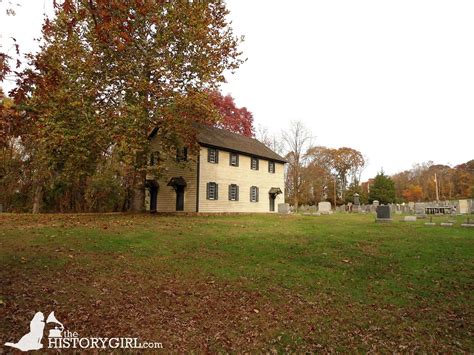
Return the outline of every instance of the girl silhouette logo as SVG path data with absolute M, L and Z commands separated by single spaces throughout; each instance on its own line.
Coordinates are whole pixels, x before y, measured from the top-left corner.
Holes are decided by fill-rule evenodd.
M 16 343 L 8 342 L 4 345 L 16 348 L 22 351 L 37 350 L 42 348 L 43 346 L 41 342 L 45 325 L 43 312 L 37 312 L 34 316 L 30 323 L 30 332 L 25 335 Z

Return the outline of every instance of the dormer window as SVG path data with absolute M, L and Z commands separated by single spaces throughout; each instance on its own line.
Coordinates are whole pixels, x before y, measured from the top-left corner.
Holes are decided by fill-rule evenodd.
M 259 162 L 258 158 L 252 157 L 251 160 L 251 169 L 254 170 L 259 170 Z
M 208 148 L 208 162 L 210 163 L 217 164 L 218 162 L 218 150 L 213 148 Z

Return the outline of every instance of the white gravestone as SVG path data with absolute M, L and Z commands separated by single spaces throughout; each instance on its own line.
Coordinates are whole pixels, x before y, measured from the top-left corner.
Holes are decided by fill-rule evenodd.
M 465 214 L 469 213 L 469 207 L 468 200 L 459 200 L 458 209 L 458 213 L 461 214 Z
M 318 209 L 319 213 L 324 214 L 329 214 L 332 212 L 331 209 L 331 203 L 326 201 L 322 202 L 319 202 L 318 205 Z

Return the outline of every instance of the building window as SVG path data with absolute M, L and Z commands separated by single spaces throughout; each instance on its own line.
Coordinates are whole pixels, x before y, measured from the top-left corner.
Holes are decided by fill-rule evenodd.
M 213 148 L 208 148 L 208 162 L 210 163 L 217 164 L 218 162 L 218 150 Z
M 230 157 L 229 164 L 232 166 L 238 167 L 239 165 L 239 155 L 236 153 L 230 153 Z
M 149 165 L 152 166 L 158 165 L 160 160 L 160 152 L 156 151 L 155 152 L 151 152 L 150 157 Z
M 234 184 L 230 184 L 232 185 L 229 185 L 229 196 L 228 196 L 230 201 L 238 201 L 239 199 L 239 189 L 238 185 Z
M 268 164 L 268 172 L 271 173 L 275 173 L 275 162 L 269 161 Z
M 259 160 L 256 158 L 252 157 L 251 160 L 251 169 L 254 170 L 259 170 Z
M 207 199 L 210 200 L 218 200 L 218 184 L 214 182 L 210 182 L 208 183 L 207 184 Z
M 253 185 L 250 189 L 250 202 L 258 202 L 259 192 L 259 191 L 258 187 L 254 186 Z
M 179 162 L 187 161 L 187 147 L 182 147 L 184 148 L 177 148 L 176 151 L 176 161 Z

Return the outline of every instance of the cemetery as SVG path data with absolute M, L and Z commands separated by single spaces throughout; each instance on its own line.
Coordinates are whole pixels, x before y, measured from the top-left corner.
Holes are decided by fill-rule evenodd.
M 37 354 L 62 353 L 160 354 L 231 354 L 474 354 L 474 160 L 472 156 L 474 57 L 474 2 L 286 1 L 213 0 L 209 1 L 0 0 L 0 277 L 0 355 L 39 350 Z
M 304 205 L 299 207 L 297 212 L 293 206 L 286 204 L 281 204 L 278 209 L 279 213 L 290 214 L 300 213 L 304 216 L 315 216 L 328 215 L 334 213 L 343 215 L 348 214 L 373 214 L 375 222 L 380 223 L 390 223 L 395 221 L 412 223 L 429 218 L 429 222 L 423 223 L 426 226 L 474 228 L 474 199 L 434 202 L 409 203 L 380 205 L 379 201 L 375 200 L 372 204 L 360 205 L 358 198 L 354 203 L 349 203 L 346 205 L 338 206 L 334 209 L 329 202 L 319 202 L 317 207 Z

